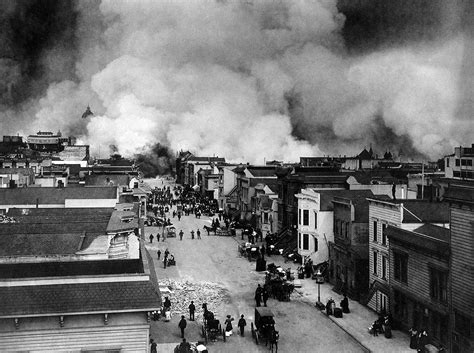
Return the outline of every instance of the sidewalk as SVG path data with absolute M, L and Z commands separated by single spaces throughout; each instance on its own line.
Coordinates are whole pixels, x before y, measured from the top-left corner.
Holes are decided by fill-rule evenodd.
M 349 304 L 350 314 L 343 314 L 343 318 L 336 318 L 332 315 L 328 317 L 341 328 L 349 334 L 365 348 L 371 352 L 415 352 L 409 346 L 409 336 L 406 334 L 397 330 L 392 330 L 392 338 L 386 339 L 383 334 L 375 336 L 368 333 L 368 328 L 378 317 L 376 313 L 355 301 L 349 300 Z M 294 290 L 302 296 L 302 300 L 309 302 L 314 306 L 314 310 L 320 310 L 315 307 L 318 297 L 318 286 L 315 280 L 307 279 L 300 279 L 302 287 Z M 320 292 L 321 302 L 325 304 L 328 299 L 332 297 L 338 306 L 343 297 L 332 290 L 332 284 L 325 283 L 320 286 Z M 324 311 L 320 314 L 326 316 Z

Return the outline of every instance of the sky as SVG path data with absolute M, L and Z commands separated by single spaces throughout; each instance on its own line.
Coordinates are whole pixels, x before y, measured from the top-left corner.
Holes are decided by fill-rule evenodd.
M 91 144 L 91 154 L 104 156 L 115 150 L 127 157 L 156 152 L 158 144 L 173 153 L 185 149 L 201 156 L 221 156 L 230 161 L 262 163 L 266 160 L 298 161 L 300 156 L 353 155 L 370 146 L 380 155 L 389 150 L 396 155 L 435 160 L 453 151 L 454 146 L 469 145 L 474 141 L 473 100 L 474 65 L 472 61 L 473 44 L 472 3 L 460 0 L 396 0 L 385 3 L 373 0 L 249 1 L 176 0 L 156 1 L 97 1 L 5 0 L 0 2 L 0 126 L 4 135 L 26 135 L 40 131 L 57 131 L 78 137 L 79 143 Z M 94 115 L 83 119 L 82 114 L 89 104 Z

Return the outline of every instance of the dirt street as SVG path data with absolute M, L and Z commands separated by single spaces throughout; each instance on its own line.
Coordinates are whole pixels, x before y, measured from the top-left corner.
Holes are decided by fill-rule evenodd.
M 222 337 L 215 342 L 211 342 L 207 345 L 209 352 L 266 352 L 270 350 L 263 344 L 256 345 L 250 334 L 250 325 L 254 318 L 255 301 L 254 292 L 258 283 L 264 284 L 264 273 L 255 271 L 256 263 L 239 256 L 238 250 L 239 238 L 231 237 L 208 236 L 202 226 L 211 224 L 211 219 L 207 216 L 197 220 L 194 215 L 181 217 L 181 221 L 170 217 L 178 232 L 182 229 L 185 234 L 181 242 L 178 237 L 156 242 L 156 237 L 151 244 L 147 241 L 147 248 L 153 258 L 159 281 L 178 281 L 182 283 L 186 281 L 213 286 L 217 294 L 205 301 L 214 303 L 209 308 L 223 324 L 227 313 L 234 318 L 234 334 L 224 343 Z M 302 296 L 294 292 L 290 302 L 280 302 L 271 298 L 267 304 L 275 316 L 276 328 L 280 334 L 278 352 L 364 352 L 360 345 L 321 313 L 310 303 L 305 302 Z M 181 341 L 178 325 L 181 313 L 174 312 L 170 322 L 160 321 L 152 321 L 151 336 L 158 344 L 159 352 L 172 352 L 172 348 Z M 189 314 L 185 314 L 188 325 L 185 331 L 185 336 L 188 341 L 195 342 L 202 339 L 201 332 L 202 321 L 201 316 L 201 302 L 195 302 L 197 310 L 196 321 L 189 321 Z M 164 268 L 162 261 L 157 261 L 157 249 L 164 251 L 167 247 L 174 256 L 178 265 Z M 237 336 L 237 324 L 240 314 L 244 314 L 247 321 L 245 337 Z M 267 257 L 267 264 L 272 262 L 285 268 L 290 266 L 296 269 L 296 265 L 284 264 L 281 256 Z M 172 295 L 181 289 L 173 288 L 170 294 L 173 310 L 179 306 L 186 308 L 190 303 L 176 303 Z M 146 227 L 146 240 L 151 232 L 154 236 L 163 229 L 159 227 Z M 201 239 L 191 239 L 190 230 L 201 230 Z M 161 186 L 161 180 L 146 181 L 152 186 Z M 187 297 L 202 298 L 202 293 L 187 293 Z

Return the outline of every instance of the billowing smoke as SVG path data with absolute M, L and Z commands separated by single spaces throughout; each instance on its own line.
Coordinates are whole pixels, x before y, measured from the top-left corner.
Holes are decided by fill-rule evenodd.
M 91 144 L 92 154 L 113 144 L 121 155 L 149 154 L 158 143 L 171 151 L 188 150 L 199 155 L 219 155 L 235 161 L 261 162 L 264 158 L 294 161 L 300 156 L 327 154 L 351 154 L 372 143 L 374 149 L 382 153 L 386 150 L 436 158 L 451 151 L 454 145 L 472 143 L 471 108 L 459 109 L 461 97 L 459 89 L 473 78 L 472 65 L 466 69 L 467 52 L 472 46 L 472 33 L 463 26 L 460 15 L 464 10 L 460 5 L 445 5 L 435 0 L 427 13 L 434 21 L 415 15 L 396 14 L 394 23 L 390 18 L 393 8 L 361 10 L 337 5 L 337 0 L 285 1 L 101 1 L 75 1 L 73 26 L 57 29 L 56 41 L 49 51 L 40 50 L 36 62 L 49 62 L 47 58 L 66 58 L 63 62 L 76 64 L 69 75 L 57 74 L 51 64 L 42 71 L 49 88 L 37 99 L 7 104 L 0 114 L 9 130 L 26 128 L 10 119 L 16 115 L 32 119 L 29 128 L 57 130 L 77 135 L 82 142 Z M 24 73 L 14 61 L 2 64 L 0 74 L 13 82 L 21 81 Z M 70 50 L 61 50 L 65 36 L 61 31 L 74 34 Z M 356 18 L 378 12 L 385 22 L 372 18 L 358 22 Z M 95 115 L 84 119 L 79 118 L 88 104 Z M 397 9 L 405 8 L 408 2 L 400 0 Z M 357 27 L 357 23 L 369 23 L 368 27 Z
M 144 177 L 154 177 L 157 175 L 166 175 L 171 174 L 174 167 L 174 155 L 169 150 L 166 146 L 161 145 L 158 143 L 148 149 L 146 153 L 140 153 L 135 156 L 135 162 L 139 167 Z

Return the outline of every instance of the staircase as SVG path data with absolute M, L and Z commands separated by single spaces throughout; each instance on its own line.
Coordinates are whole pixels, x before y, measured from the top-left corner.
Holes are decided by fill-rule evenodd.
M 374 294 L 379 290 L 380 286 L 379 281 L 378 283 L 375 279 L 371 284 L 369 288 L 368 294 L 364 297 L 361 297 L 360 302 L 361 304 L 366 306 L 370 301 Z

